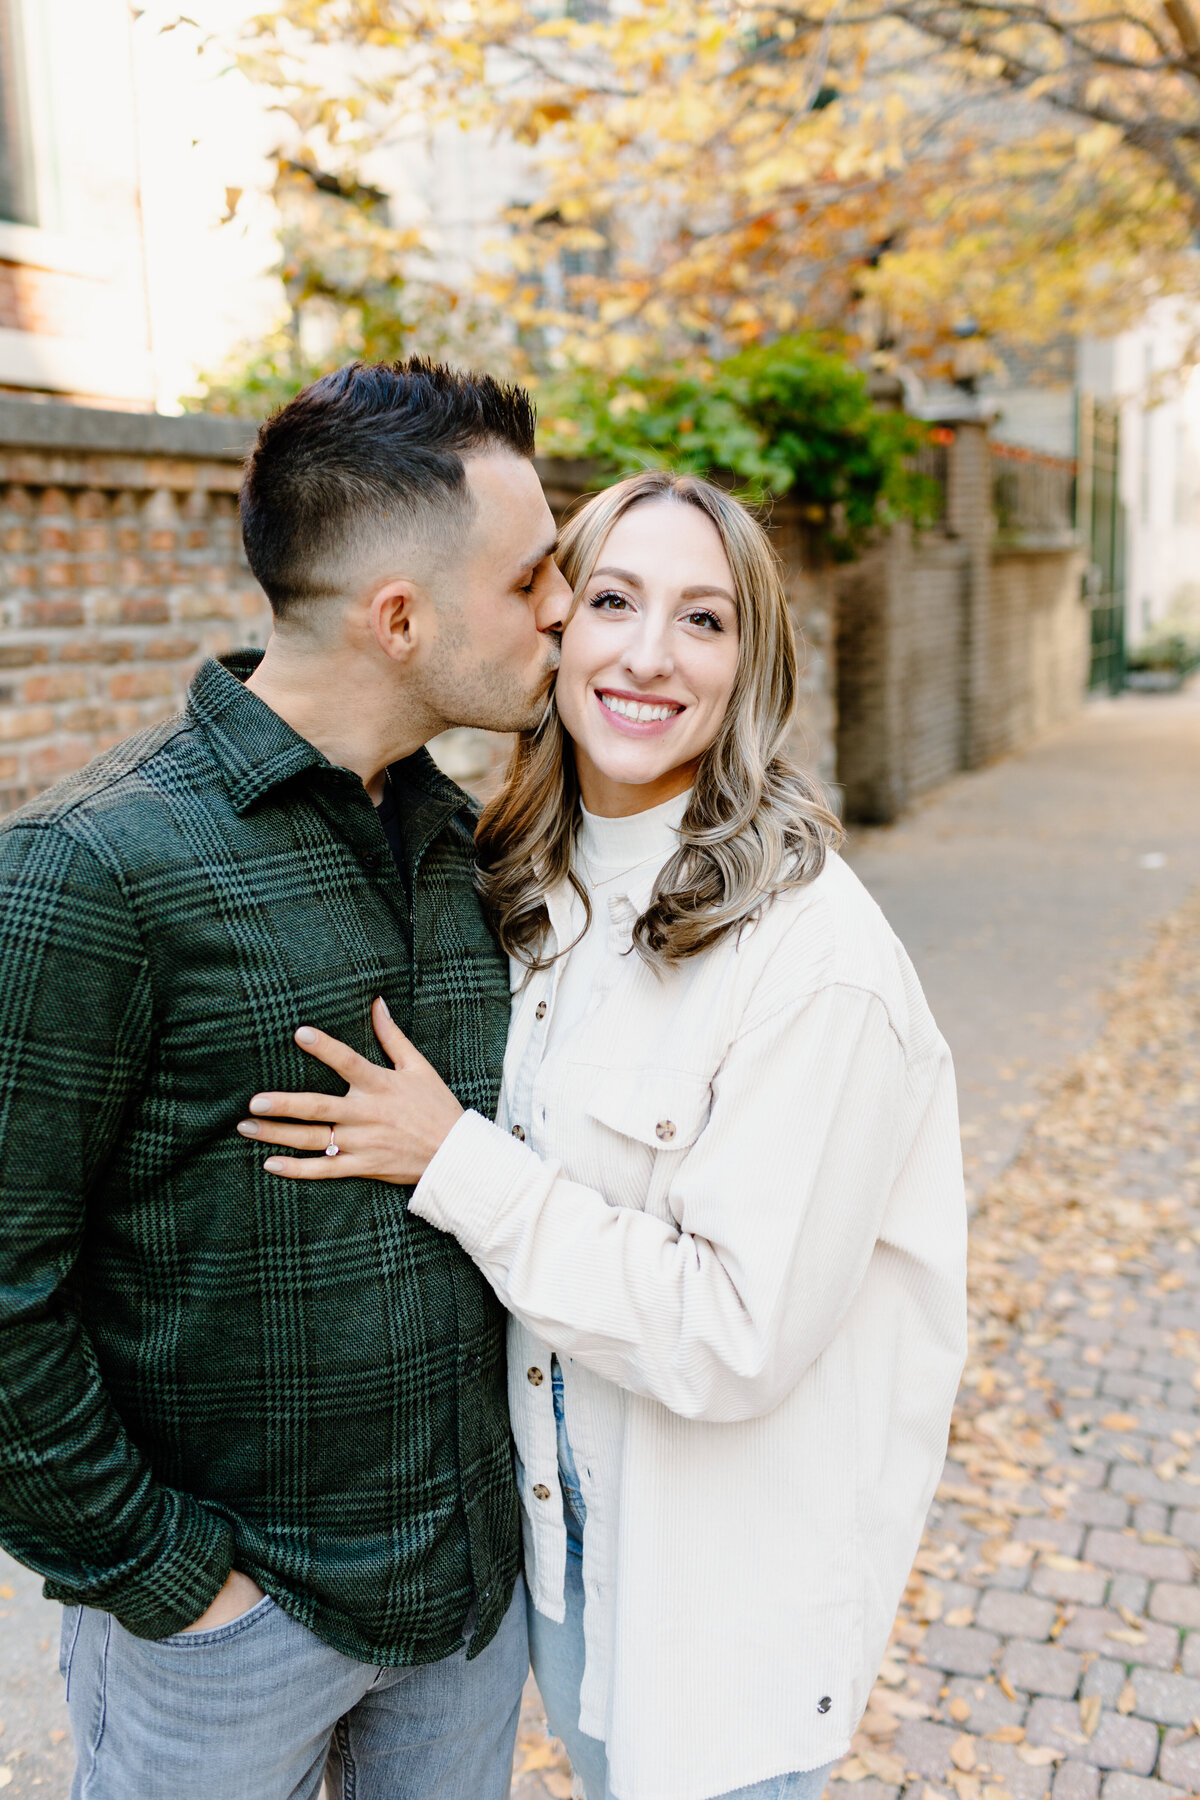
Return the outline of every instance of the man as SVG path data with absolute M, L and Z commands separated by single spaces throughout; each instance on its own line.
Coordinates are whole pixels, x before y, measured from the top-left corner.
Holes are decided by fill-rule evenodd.
M 276 616 L 268 651 L 202 666 L 183 715 L 134 738 L 4 822 L 0 844 L 0 1540 L 66 1604 L 62 1657 L 78 1763 L 73 1795 L 107 1800 L 308 1800 L 328 1767 L 335 1793 L 363 1800 L 499 1800 L 506 1794 L 526 1651 L 499 1305 L 455 1241 L 409 1217 L 402 1192 L 374 1182 L 280 1182 L 234 1128 L 253 1092 L 313 1081 L 293 1030 L 315 1023 L 379 1059 L 369 1015 L 377 995 L 470 1107 L 493 1109 L 509 1017 L 506 968 L 473 896 L 470 806 L 420 747 L 450 724 L 528 728 L 545 707 L 568 590 L 552 559 L 556 531 L 531 462 L 534 414 L 524 393 L 416 361 L 393 368 L 350 367 L 312 386 L 261 429 L 242 490 L 243 541 Z

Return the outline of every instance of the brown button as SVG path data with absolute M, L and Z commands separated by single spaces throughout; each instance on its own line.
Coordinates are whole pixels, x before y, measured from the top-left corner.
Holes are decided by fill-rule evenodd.
M 511 1133 L 515 1138 L 521 1141 L 525 1141 L 526 1134 L 524 1128 L 519 1124 L 514 1124 Z
M 544 1374 L 538 1367 L 531 1367 L 527 1372 L 527 1378 L 531 1385 L 538 1386 L 543 1384 L 544 1380 Z
M 671 1120 L 662 1120 L 656 1126 L 656 1135 L 661 1141 L 668 1142 L 673 1139 L 676 1134 L 676 1126 Z
M 541 1501 L 550 1499 L 550 1489 L 543 1484 L 538 1483 L 532 1490 L 534 1497 Z
M 545 1017 L 548 1009 L 545 1001 L 540 1001 L 535 1010 L 535 1018 L 540 1021 Z

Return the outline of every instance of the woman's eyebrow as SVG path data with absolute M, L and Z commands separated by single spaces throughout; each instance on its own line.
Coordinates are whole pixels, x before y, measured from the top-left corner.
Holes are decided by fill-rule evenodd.
M 725 600 L 731 605 L 736 606 L 735 597 L 726 590 L 718 586 L 709 584 L 700 584 L 686 587 L 680 590 L 680 597 L 685 600 L 707 597 L 717 597 Z M 591 579 L 604 578 L 618 579 L 628 585 L 641 589 L 645 585 L 635 573 L 610 566 L 594 569 Z
M 639 577 L 635 573 L 610 566 L 594 569 L 591 578 L 610 578 L 622 581 L 628 585 L 641 589 L 644 585 Z
M 732 605 L 736 605 L 736 601 L 733 595 L 726 590 L 718 586 L 705 584 L 686 587 L 681 590 L 681 598 L 688 600 L 706 597 L 716 597 L 726 600 Z

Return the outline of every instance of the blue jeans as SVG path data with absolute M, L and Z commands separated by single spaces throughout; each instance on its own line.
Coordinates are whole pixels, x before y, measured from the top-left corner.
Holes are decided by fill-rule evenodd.
M 132 1636 L 108 1613 L 71 1606 L 64 1613 L 61 1659 L 77 1762 L 70 1800 L 315 1800 L 325 1777 L 336 1800 L 506 1800 L 521 1694 L 528 1665 L 523 1581 L 494 1641 L 469 1663 L 464 1648 L 438 1662 L 407 1669 L 362 1664 L 331 1648 L 266 1597 L 241 1617 L 211 1631 L 180 1633 L 155 1642 Z
M 556 1359 L 552 1364 L 553 1397 L 558 1439 L 559 1474 L 567 1533 L 565 1589 L 566 1619 L 561 1625 L 548 1619 L 528 1603 L 528 1621 L 531 1661 L 551 1732 L 561 1740 L 588 1800 L 614 1800 L 609 1787 L 605 1744 L 579 1729 L 580 1695 L 585 1656 L 583 1621 L 584 1605 L 582 1562 L 586 1506 L 581 1493 L 577 1469 L 567 1433 L 561 1372 Z M 713 1800 L 821 1800 L 832 1764 L 814 1770 L 786 1773 L 735 1790 Z

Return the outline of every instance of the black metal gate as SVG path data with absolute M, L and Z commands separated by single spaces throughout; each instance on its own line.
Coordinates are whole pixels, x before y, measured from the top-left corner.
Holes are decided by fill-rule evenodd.
M 1079 425 L 1080 479 L 1078 528 L 1091 552 L 1087 595 L 1091 619 L 1090 689 L 1119 692 L 1125 680 L 1125 510 L 1119 498 L 1119 412 L 1117 407 L 1081 395 Z

